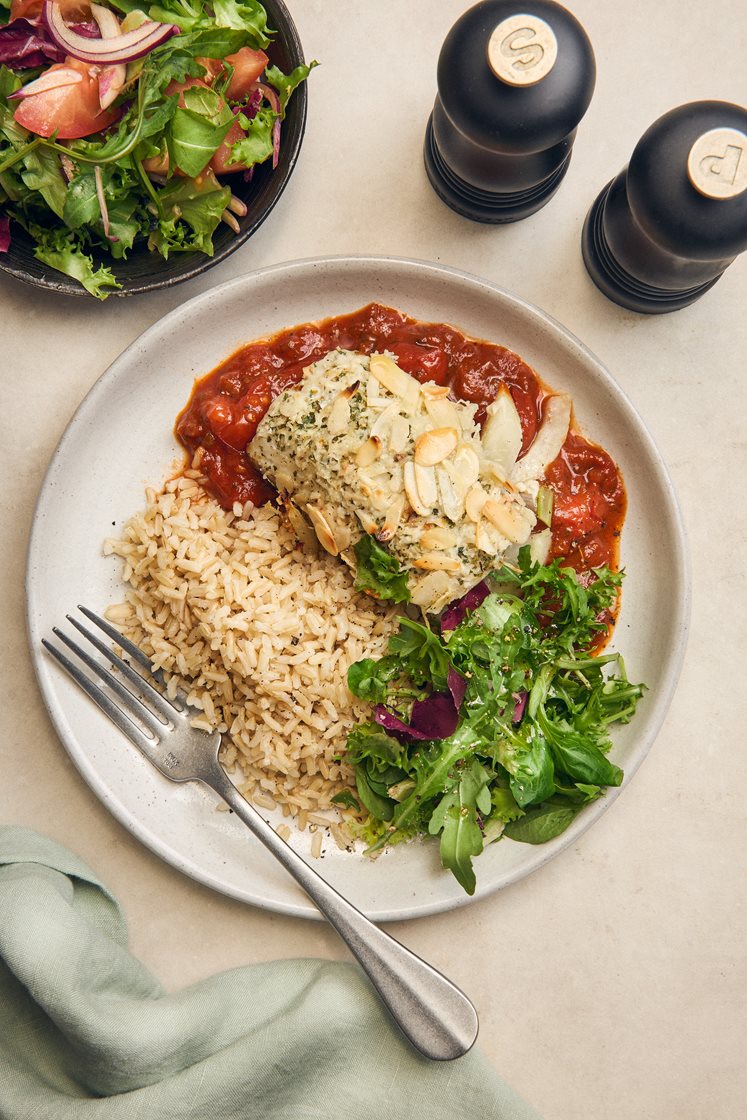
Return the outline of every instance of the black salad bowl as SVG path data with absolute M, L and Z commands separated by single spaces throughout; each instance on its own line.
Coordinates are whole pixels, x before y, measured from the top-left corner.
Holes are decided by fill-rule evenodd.
M 247 207 L 246 216 L 237 218 L 239 233 L 221 222 L 213 235 L 214 254 L 210 257 L 200 252 L 173 253 L 165 261 L 159 253 L 149 251 L 145 242 L 136 242 L 125 260 L 113 260 L 104 254 L 93 254 L 96 265 L 104 264 L 111 269 L 122 288 L 109 290 L 109 296 L 125 297 L 169 287 L 195 277 L 223 261 L 245 243 L 267 218 L 279 200 L 294 169 L 299 154 L 305 128 L 307 109 L 307 89 L 304 81 L 297 87 L 289 101 L 283 122 L 278 166 L 273 169 L 269 160 L 256 168 L 251 179 L 247 182 L 241 172 L 227 176 L 223 180 Z M 11 222 L 12 239 L 8 252 L 0 254 L 0 271 L 30 285 L 67 295 L 91 298 L 80 283 L 36 259 L 33 242 L 17 222 Z M 268 16 L 268 25 L 276 32 L 266 52 L 273 63 L 286 73 L 305 61 L 297 30 L 288 10 L 282 0 L 262 0 Z

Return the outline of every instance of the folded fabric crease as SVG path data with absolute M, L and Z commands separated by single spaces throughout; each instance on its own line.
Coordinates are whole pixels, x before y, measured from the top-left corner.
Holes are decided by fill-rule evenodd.
M 414 1052 L 388 1020 L 367 982 L 353 965 L 321 960 L 288 960 L 234 968 L 170 995 L 127 949 L 127 929 L 121 910 L 110 892 L 76 856 L 32 830 L 3 825 L 0 829 L 0 1116 L 6 1120 L 116 1120 L 141 1117 L 151 1120 L 240 1120 L 297 1120 L 349 1116 L 362 1120 L 405 1120 L 412 1116 L 509 1120 L 539 1120 L 537 1113 L 513 1094 L 476 1050 L 451 1064 L 431 1063 Z

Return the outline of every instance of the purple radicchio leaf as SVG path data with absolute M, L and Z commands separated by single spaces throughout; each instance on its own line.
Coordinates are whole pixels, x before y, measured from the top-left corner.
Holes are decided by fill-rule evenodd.
M 25 18 L 19 18 L 12 21 L 0 29 L 0 63 L 19 70 L 31 69 L 46 65 L 51 62 L 62 62 L 65 56 L 64 52 L 48 38 L 42 28 L 38 28 Z
M 466 679 L 452 667 L 450 666 L 447 677 L 447 685 L 457 712 L 458 713 L 461 707 L 466 692 L 467 684 Z
M 440 624 L 442 633 L 453 630 L 464 620 L 467 612 L 477 609 L 484 600 L 490 593 L 490 589 L 486 581 L 482 580 L 472 588 L 461 598 L 453 602 L 446 607 L 441 617 Z
M 526 708 L 529 695 L 528 691 L 524 690 L 520 692 L 514 692 L 512 695 L 514 702 L 514 708 L 512 716 L 512 722 L 515 726 L 520 723 L 523 717 Z
M 439 741 L 450 737 L 458 726 L 459 712 L 466 689 L 466 679 L 454 669 L 450 669 L 448 675 L 448 691 L 435 692 L 425 699 L 413 702 L 409 725 L 383 705 L 378 705 L 375 710 L 374 717 L 377 723 L 400 739 Z
M 374 711 L 374 718 L 377 723 L 388 731 L 392 732 L 400 741 L 404 738 L 423 740 L 428 740 L 430 736 L 422 732 L 417 731 L 398 717 L 383 705 L 377 705 Z
M 254 89 L 244 105 L 237 107 L 237 111 L 242 112 L 249 120 L 253 120 L 256 116 L 261 104 L 263 97 L 261 90 Z
M 10 222 L 8 217 L 0 214 L 0 252 L 4 253 L 8 251 L 11 243 L 10 228 Z
M 458 721 L 458 710 L 455 705 L 451 692 L 435 692 L 424 700 L 413 703 L 410 719 L 410 725 L 412 729 L 422 734 L 422 737 L 431 740 L 442 740 L 451 736 L 456 729 Z

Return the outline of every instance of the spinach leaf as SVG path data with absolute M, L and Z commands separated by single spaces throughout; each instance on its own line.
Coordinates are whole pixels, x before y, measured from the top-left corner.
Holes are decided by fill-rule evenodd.
M 563 832 L 571 824 L 579 809 L 571 806 L 565 807 L 547 806 L 531 810 L 521 818 L 506 824 L 504 830 L 504 835 L 516 841 L 533 844 L 545 843 Z

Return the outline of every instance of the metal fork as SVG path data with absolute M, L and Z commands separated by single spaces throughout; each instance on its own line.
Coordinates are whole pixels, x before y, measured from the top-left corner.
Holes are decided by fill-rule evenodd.
M 52 631 L 88 670 L 88 674 L 59 648 L 43 638 L 43 645 L 59 664 L 163 775 L 175 782 L 200 781 L 214 790 L 291 874 L 347 944 L 401 1030 L 417 1050 L 432 1060 L 452 1060 L 469 1051 L 478 1034 L 478 1017 L 472 1002 L 451 981 L 369 920 L 314 871 L 239 793 L 218 760 L 221 734 L 202 732 L 189 725 L 196 710 L 187 705 L 182 693 L 173 701 L 76 618 L 67 614 L 68 621 L 120 675 L 116 675 L 56 626 Z M 164 678 L 140 649 L 94 612 L 79 604 L 78 610 L 163 688 Z M 95 682 L 94 677 L 102 681 L 108 691 Z

